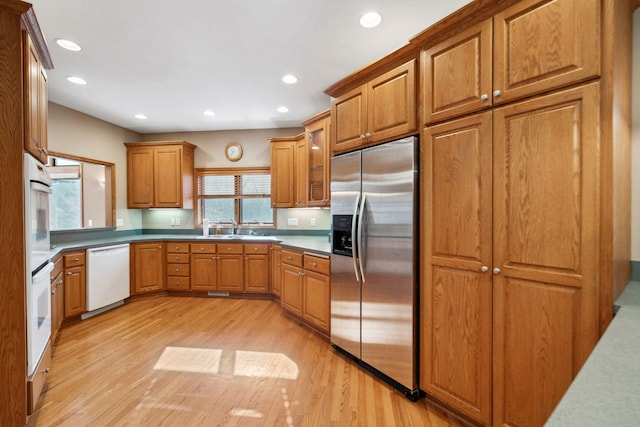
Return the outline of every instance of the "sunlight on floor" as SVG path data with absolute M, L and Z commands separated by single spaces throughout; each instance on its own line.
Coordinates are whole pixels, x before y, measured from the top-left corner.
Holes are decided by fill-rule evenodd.
M 241 417 L 256 418 L 264 418 L 263 414 L 255 410 L 249 409 L 234 408 L 230 411 L 230 415 L 235 416 Z
M 299 373 L 297 364 L 285 355 L 281 353 L 241 351 L 239 349 L 236 353 L 234 375 L 239 376 L 253 377 L 274 378 L 289 379 L 293 380 L 297 379 Z
M 191 348 L 179 347 L 171 347 L 167 346 L 153 368 L 156 370 L 161 370 L 202 373 L 215 374 L 219 372 L 222 350 L 216 349 Z

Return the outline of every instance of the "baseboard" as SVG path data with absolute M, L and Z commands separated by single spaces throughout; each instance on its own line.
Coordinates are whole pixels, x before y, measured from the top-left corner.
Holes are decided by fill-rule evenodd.
M 631 281 L 640 282 L 640 261 L 631 261 Z

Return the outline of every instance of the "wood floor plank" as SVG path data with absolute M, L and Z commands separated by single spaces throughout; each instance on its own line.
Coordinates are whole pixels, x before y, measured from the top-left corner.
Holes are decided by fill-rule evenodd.
M 331 347 L 327 338 L 285 315 L 278 303 L 272 301 L 161 296 L 134 301 L 104 314 L 67 326 L 60 331 L 47 384 L 35 413 L 28 421 L 28 427 L 47 426 L 384 426 L 458 426 L 457 420 L 421 401 L 414 403 Z

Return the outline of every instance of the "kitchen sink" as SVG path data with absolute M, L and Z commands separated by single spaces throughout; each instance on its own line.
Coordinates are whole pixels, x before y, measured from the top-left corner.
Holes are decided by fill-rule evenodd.
M 245 234 L 239 235 L 241 234 L 225 234 L 219 235 L 213 234 L 211 235 L 203 236 L 199 236 L 198 239 L 219 240 L 276 240 L 271 236 L 251 235 Z

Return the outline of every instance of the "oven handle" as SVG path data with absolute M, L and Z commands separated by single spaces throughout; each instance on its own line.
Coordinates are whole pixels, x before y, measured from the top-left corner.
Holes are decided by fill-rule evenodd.
M 46 276 L 47 281 L 51 281 L 50 273 L 53 271 L 54 267 L 54 263 L 50 262 L 48 262 L 45 266 L 34 275 L 32 277 L 32 283 L 35 283 L 41 280 L 43 280 L 43 276 Z
M 38 181 L 30 181 L 30 184 L 31 190 L 49 193 L 50 195 L 52 192 L 51 187 L 48 186 Z

